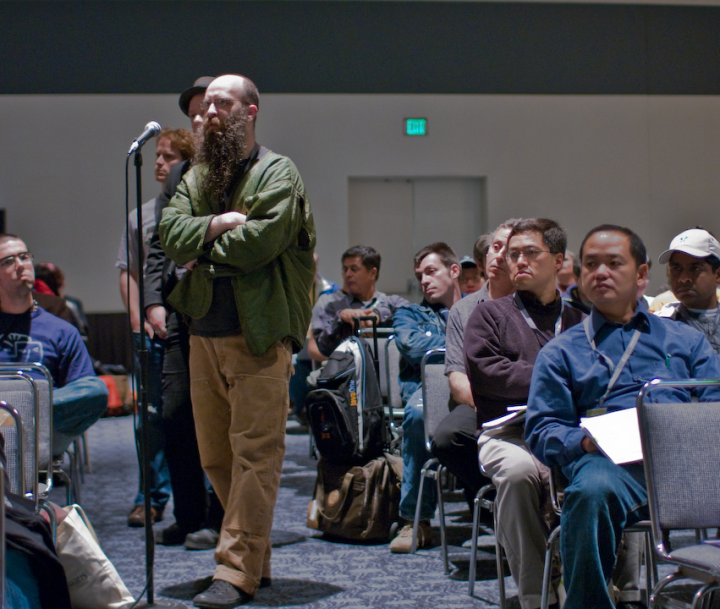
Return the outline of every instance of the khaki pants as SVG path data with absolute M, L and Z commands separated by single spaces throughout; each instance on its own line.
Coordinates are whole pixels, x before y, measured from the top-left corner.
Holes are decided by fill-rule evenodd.
M 523 426 L 507 426 L 484 431 L 478 439 L 480 464 L 497 488 L 496 503 L 498 514 L 498 528 L 496 534 L 506 554 L 511 573 L 518 589 L 518 598 L 523 609 L 534 609 L 540 606 L 546 541 L 548 529 L 544 516 L 549 504 L 549 470 L 533 456 L 524 440 Z M 555 592 L 550 588 L 550 604 L 556 602 Z
M 192 404 L 202 465 L 225 510 L 225 514 L 215 555 L 217 566 L 214 578 L 224 580 L 251 594 L 255 594 L 262 577 L 270 577 L 270 535 L 285 449 L 285 427 L 289 403 L 288 385 L 292 370 L 290 341 L 278 342 L 260 357 L 251 354 L 242 335 L 218 338 L 190 337 L 190 369 Z

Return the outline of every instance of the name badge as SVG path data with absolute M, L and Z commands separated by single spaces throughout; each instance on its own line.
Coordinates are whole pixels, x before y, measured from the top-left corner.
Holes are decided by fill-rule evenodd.
M 587 411 L 585 416 L 587 417 L 591 417 L 598 416 L 605 414 L 607 412 L 607 408 L 605 408 L 599 407 L 601 408 L 597 408 L 591 409 Z

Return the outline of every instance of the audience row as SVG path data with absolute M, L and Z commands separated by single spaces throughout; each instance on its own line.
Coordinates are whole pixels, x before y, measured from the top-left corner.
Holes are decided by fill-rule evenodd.
M 436 242 L 419 250 L 413 263 L 424 300 L 417 305 L 376 290 L 381 257 L 372 247 L 354 246 L 342 255 L 343 285 L 338 291 L 327 285 L 315 304 L 306 357 L 322 363 L 352 330 L 352 317 L 374 315 L 380 326 L 392 327 L 401 358 L 400 384 L 404 409 L 402 441 L 403 470 L 400 517 L 406 522 L 390 545 L 392 553 L 411 552 L 413 521 L 419 501 L 418 548 L 432 544 L 431 522 L 437 502 L 432 485 L 419 498 L 420 470 L 430 455 L 425 447 L 420 365 L 424 353 L 436 347 L 446 348 L 445 365 L 451 396 L 448 414 L 435 431 L 431 451 L 462 485 L 469 505 L 488 478 L 496 486 L 497 535 L 504 549 L 523 609 L 540 607 L 546 540 L 555 518 L 550 502 L 548 480 L 553 467 L 569 481 L 562 513 L 561 551 L 567 608 L 637 607 L 640 600 L 636 539 L 623 535 L 623 529 L 649 516 L 642 463 L 613 464 L 579 426 L 580 419 L 634 407 L 636 395 L 644 383 L 655 378 L 720 378 L 720 316 L 717 287 L 720 282 L 720 243 L 703 228 L 691 228 L 676 236 L 658 261 L 667 266 L 670 289 L 656 300 L 643 295 L 648 286 L 650 261 L 640 237 L 628 228 L 612 225 L 597 226 L 586 235 L 577 257 L 566 251 L 566 233 L 555 221 L 542 218 L 508 220 L 478 240 L 472 261 L 458 258 L 448 245 Z M 683 401 L 716 399 L 716 390 L 709 388 L 692 393 L 675 391 L 665 397 Z M 557 590 L 550 591 L 551 606 L 558 606 Z M 296 395 L 296 412 L 301 413 L 302 395 Z

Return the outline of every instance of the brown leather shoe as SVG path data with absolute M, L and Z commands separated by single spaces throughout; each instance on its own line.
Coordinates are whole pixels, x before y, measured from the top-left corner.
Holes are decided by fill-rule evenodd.
M 138 505 L 133 508 L 128 517 L 127 523 L 129 527 L 145 527 L 145 510 L 144 505 Z M 154 507 L 151 507 L 151 525 L 162 520 L 163 516 L 162 511 Z

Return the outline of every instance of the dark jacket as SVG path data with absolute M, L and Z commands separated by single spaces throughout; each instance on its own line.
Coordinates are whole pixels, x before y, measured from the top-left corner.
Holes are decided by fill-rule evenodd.
M 539 350 L 554 337 L 555 325 L 561 309 L 560 299 L 549 305 L 542 305 L 531 293 L 519 292 L 518 294 L 539 330 L 531 329 L 518 307 L 514 295 L 479 303 L 471 314 L 465 331 L 464 350 L 467 370 L 478 418 L 478 424 L 507 414 L 507 406 L 527 404 L 533 366 Z M 584 313 L 565 303 L 562 312 L 562 330 L 572 327 L 583 319 Z
M 169 309 L 167 298 L 177 284 L 176 271 L 176 264 L 166 256 L 161 244 L 157 230 L 162 212 L 174 195 L 184 175 L 189 169 L 191 165 L 191 160 L 175 164 L 171 168 L 163 192 L 157 197 L 155 210 L 156 224 L 155 232 L 151 239 L 147 258 L 144 282 L 145 309 L 153 305 L 162 305 Z

